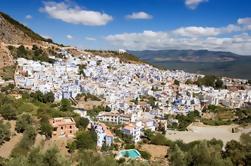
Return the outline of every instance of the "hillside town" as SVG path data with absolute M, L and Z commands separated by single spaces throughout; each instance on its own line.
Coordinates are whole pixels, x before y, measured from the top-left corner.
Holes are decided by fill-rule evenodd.
M 241 2 L 224 0 L 219 1 L 197 0 L 136 1 L 89 1 L 60 0 L 40 1 L 28 0 L 24 1 L 13 0 L 1 2 L 0 9 L 0 166 L 251 166 L 251 15 L 250 11 L 251 1 L 246 0 Z
M 180 71 L 161 70 L 150 65 L 146 64 L 138 64 L 121 62 L 119 58 L 111 57 L 104 57 L 87 54 L 83 54 L 79 57 L 75 57 L 65 50 L 60 51 L 64 55 L 63 59 L 52 57 L 56 60 L 53 64 L 45 62 L 34 61 L 21 58 L 17 59 L 17 67 L 15 75 L 15 82 L 17 87 L 23 89 L 27 89 L 34 92 L 41 91 L 42 93 L 53 92 L 56 101 L 67 99 L 74 101 L 78 95 L 85 94 L 89 94 L 97 96 L 105 101 L 106 106 L 110 108 L 110 112 L 101 112 L 92 120 L 99 139 L 97 145 L 102 147 L 102 141 L 109 145 L 111 144 L 113 135 L 102 122 L 118 124 L 123 124 L 122 132 L 126 134 L 131 135 L 135 143 L 140 141 L 141 131 L 148 129 L 154 131 L 162 125 L 166 131 L 168 123 L 162 120 L 168 114 L 174 115 L 179 114 L 185 115 L 190 112 L 195 111 L 201 112 L 206 105 L 221 105 L 230 108 L 241 108 L 247 103 L 251 103 L 251 90 L 248 88 L 241 90 L 216 89 L 212 87 L 200 86 L 192 84 L 186 84 L 186 80 L 196 80 L 204 75 L 192 74 Z M 231 80 L 223 78 L 224 84 L 231 84 Z M 237 80 L 242 83 L 246 83 L 248 80 Z

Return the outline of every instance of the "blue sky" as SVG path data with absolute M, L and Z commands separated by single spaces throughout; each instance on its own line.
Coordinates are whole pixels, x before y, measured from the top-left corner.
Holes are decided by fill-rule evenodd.
M 42 1 L 36 0 L 1 0 L 0 6 L 0 10 L 8 14 L 29 27 L 41 35 L 52 38 L 55 42 L 72 45 L 82 48 L 109 49 L 116 49 L 120 48 L 137 50 L 152 49 L 203 49 L 229 51 L 245 55 L 251 55 L 251 38 L 250 34 L 251 26 L 251 0 L 69 0 L 61 1 L 57 0 L 51 1 L 46 0 Z

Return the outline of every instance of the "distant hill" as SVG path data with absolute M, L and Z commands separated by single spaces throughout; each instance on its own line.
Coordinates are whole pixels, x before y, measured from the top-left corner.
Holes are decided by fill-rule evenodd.
M 206 74 L 212 74 L 220 76 L 225 76 L 238 78 L 251 79 L 251 56 L 243 56 L 229 52 L 218 51 L 198 50 L 155 50 L 133 51 L 128 50 L 128 52 L 137 56 L 141 59 L 150 63 L 163 67 L 170 69 L 180 69 L 188 72 Z

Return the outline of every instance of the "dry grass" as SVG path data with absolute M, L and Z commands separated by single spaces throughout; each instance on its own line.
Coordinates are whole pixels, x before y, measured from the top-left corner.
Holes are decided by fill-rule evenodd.
M 143 144 L 139 149 L 143 151 L 145 151 L 152 155 L 151 156 L 150 165 L 163 166 L 167 166 L 169 165 L 168 162 L 167 158 L 165 158 L 168 152 L 169 147 L 165 146 L 149 144 Z
M 11 130 L 11 139 L 7 142 L 5 142 L 2 146 L 1 144 L 0 151 L 0 156 L 4 158 L 8 158 L 11 154 L 12 151 L 19 142 L 21 141 L 23 134 L 17 133 L 19 134 L 16 134 L 15 129 L 16 121 L 3 121 L 5 122 L 9 122 L 11 125 L 10 132 Z
M 94 106 L 100 106 L 104 105 L 104 101 L 93 101 L 89 100 L 85 101 L 85 97 L 84 96 L 79 99 L 81 100 L 79 100 L 77 105 L 76 106 L 77 108 L 81 108 L 85 110 L 89 110 L 93 109 Z
M 68 149 L 66 147 L 68 141 L 70 141 L 72 140 L 68 138 L 64 138 L 52 139 L 46 140 L 45 137 L 39 134 L 37 134 L 35 141 L 34 147 L 40 147 L 42 151 L 43 152 L 44 152 L 49 149 L 55 147 L 59 150 L 60 154 L 61 154 L 65 157 L 69 157 L 71 155 L 68 153 Z
M 163 158 L 161 159 L 165 158 L 166 154 L 167 156 L 168 147 L 166 146 L 157 145 L 149 144 L 143 144 L 140 149 L 140 150 L 145 151 L 151 154 L 152 158 L 156 159 L 157 158 Z

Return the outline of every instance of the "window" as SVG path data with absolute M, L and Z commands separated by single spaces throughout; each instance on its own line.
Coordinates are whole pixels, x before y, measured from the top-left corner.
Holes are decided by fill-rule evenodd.
M 70 126 L 70 130 L 72 127 L 73 126 Z
M 61 130 L 63 130 L 63 127 L 61 127 Z
M 71 133 L 72 133 L 71 129 L 70 132 Z

